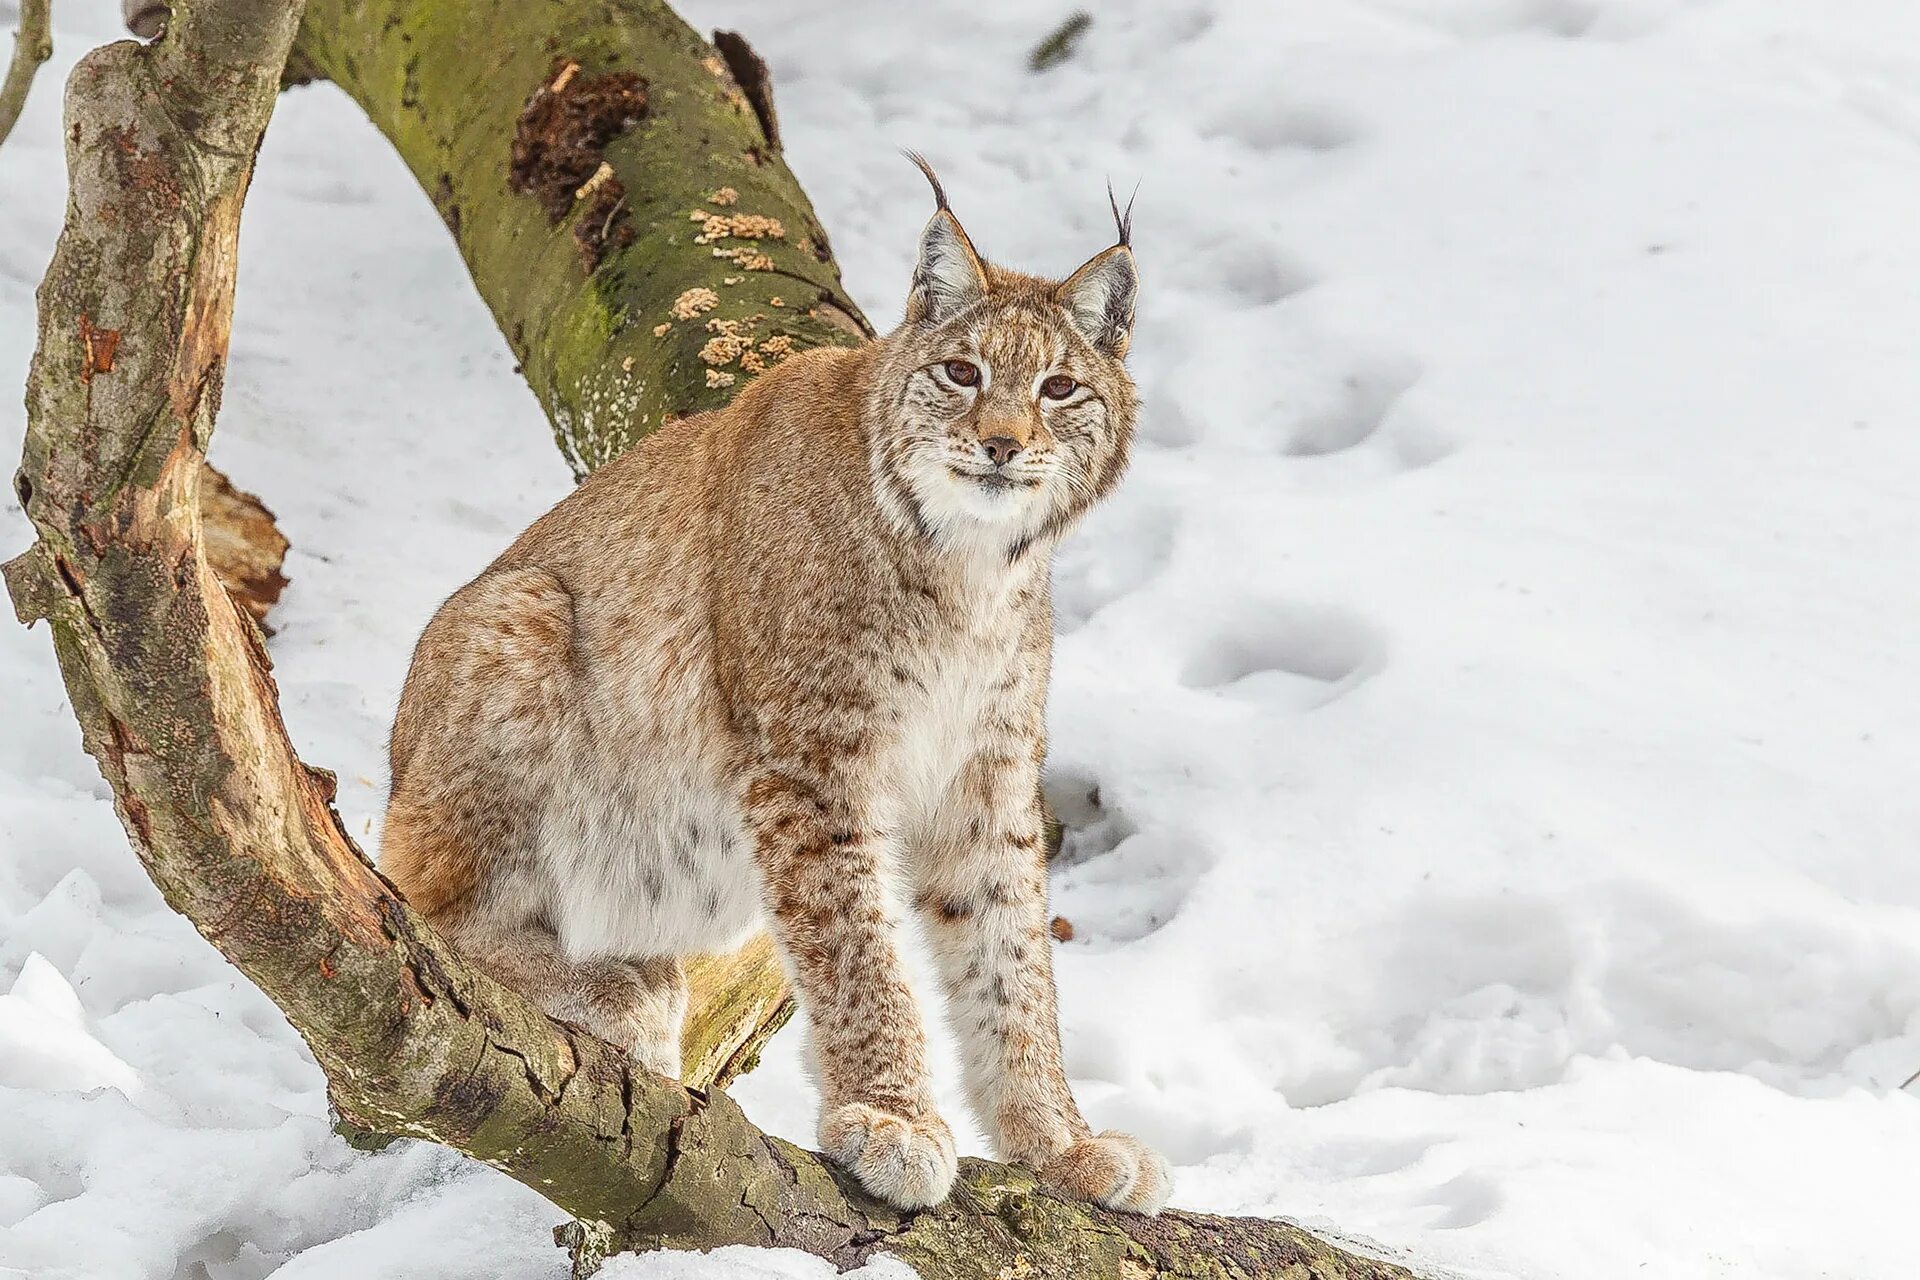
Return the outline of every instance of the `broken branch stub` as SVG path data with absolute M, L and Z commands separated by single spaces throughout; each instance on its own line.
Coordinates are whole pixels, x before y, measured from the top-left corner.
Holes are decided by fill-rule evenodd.
M 289 583 L 282 570 L 289 543 L 275 522 L 274 514 L 256 496 L 234 486 L 225 474 L 204 463 L 198 495 L 206 560 L 230 595 L 269 636 L 274 630 L 265 623 L 269 612 Z

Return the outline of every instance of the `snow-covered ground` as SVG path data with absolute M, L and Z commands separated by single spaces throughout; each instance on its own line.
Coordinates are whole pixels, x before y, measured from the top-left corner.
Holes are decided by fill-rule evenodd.
M 1054 894 L 1078 934 L 1058 955 L 1070 1068 L 1096 1124 L 1132 1127 L 1175 1159 L 1183 1206 L 1286 1216 L 1365 1240 L 1435 1277 L 1900 1277 L 1919 1274 L 1920 1099 L 1899 1090 L 1920 1064 L 1920 673 L 1910 644 L 1920 622 L 1920 8 L 1893 0 L 1274 0 L 1104 3 L 1074 60 L 1035 76 L 1023 55 L 1065 12 L 1002 0 L 907 5 L 698 1 L 691 20 L 746 30 L 771 61 L 792 161 L 832 230 L 854 294 L 890 322 L 929 200 L 897 146 L 932 155 L 977 243 L 1011 264 L 1064 271 L 1107 241 L 1103 180 L 1142 181 L 1135 238 L 1146 281 L 1134 365 L 1147 403 L 1131 478 L 1060 558 L 1053 786 L 1078 830 Z M 367 1158 L 329 1135 L 320 1074 L 278 1013 L 158 900 L 127 848 L 67 711 L 45 634 L 0 625 L 0 1244 L 0 1275 L 216 1280 L 561 1276 L 550 1205 L 495 1173 L 412 1143 Z M 567 487 L 566 471 L 431 208 L 377 135 L 329 88 L 285 98 L 249 201 L 232 366 L 214 459 L 276 508 L 294 545 L 275 649 L 289 721 L 306 758 L 341 772 L 341 808 L 372 845 L 383 791 L 381 743 L 412 639 L 436 603 Z M 0 159 L 0 456 L 17 453 L 32 298 L 61 216 L 58 71 L 115 28 L 107 0 L 56 4 L 58 54 Z M 788 1034 L 738 1092 L 761 1123 L 804 1141 L 813 1103 Z M 616 1277 L 821 1276 L 810 1259 L 740 1254 L 622 1261 Z M 26 522 L 0 507 L 0 557 L 25 545 Z

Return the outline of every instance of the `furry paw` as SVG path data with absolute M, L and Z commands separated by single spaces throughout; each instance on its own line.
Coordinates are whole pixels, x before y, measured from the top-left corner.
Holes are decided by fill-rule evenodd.
M 957 1174 L 957 1158 L 952 1134 L 943 1119 L 932 1113 L 912 1121 L 861 1103 L 847 1103 L 824 1114 L 819 1127 L 823 1152 L 853 1173 L 868 1192 L 902 1209 L 929 1208 L 945 1199 Z
M 1104 1207 L 1151 1216 L 1157 1213 L 1169 1196 L 1172 1185 L 1170 1168 L 1164 1158 L 1130 1135 L 1114 1130 L 1074 1142 L 1040 1170 L 1041 1181 L 1070 1195 L 1093 1202 Z

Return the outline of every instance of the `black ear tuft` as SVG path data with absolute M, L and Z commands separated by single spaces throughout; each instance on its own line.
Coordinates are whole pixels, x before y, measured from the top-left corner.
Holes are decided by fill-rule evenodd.
M 1138 183 L 1124 211 L 1118 205 L 1110 178 L 1107 185 L 1110 204 L 1116 224 L 1119 246 L 1131 247 L 1131 219 L 1133 206 L 1138 193 Z
M 908 149 L 903 149 L 902 154 L 919 168 L 932 187 L 938 210 L 948 210 L 950 207 L 942 185 L 931 165 L 921 153 Z

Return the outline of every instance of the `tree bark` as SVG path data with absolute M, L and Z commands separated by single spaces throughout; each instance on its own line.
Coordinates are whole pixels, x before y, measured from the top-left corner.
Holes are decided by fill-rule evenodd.
M 689 1090 L 634 1068 L 624 1054 L 576 1028 L 555 1023 L 465 963 L 398 896 L 351 840 L 332 808 L 332 776 L 301 762 L 287 739 L 261 631 L 217 580 L 205 556 L 199 488 L 224 374 L 241 204 L 300 12 L 300 0 L 200 0 L 177 10 L 156 45 L 113 44 L 84 58 L 69 82 L 67 148 L 71 187 L 64 229 L 39 295 L 39 341 L 28 383 L 28 434 L 16 491 L 40 538 L 4 572 L 19 617 L 47 621 L 86 747 L 99 763 L 135 852 L 165 897 L 284 1011 L 326 1074 L 334 1104 L 358 1125 L 452 1145 L 540 1191 L 577 1219 L 563 1234 L 584 1273 L 610 1250 L 657 1245 L 792 1244 L 848 1266 L 880 1252 L 899 1254 L 929 1278 L 1217 1276 L 1405 1277 L 1405 1271 L 1346 1252 L 1286 1224 L 1171 1212 L 1153 1220 L 1105 1213 L 1048 1194 L 1020 1169 L 968 1160 L 953 1198 L 939 1209 L 908 1215 L 875 1203 L 817 1157 L 755 1130 L 724 1093 Z M 657 356 L 650 379 L 674 366 Z

